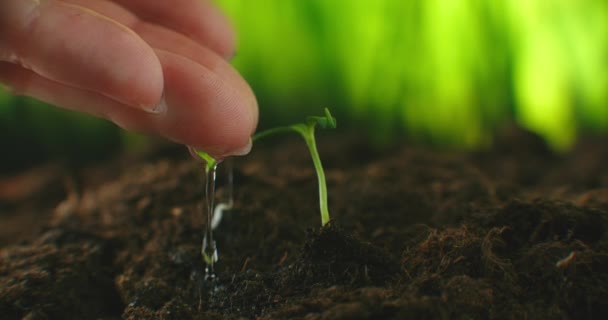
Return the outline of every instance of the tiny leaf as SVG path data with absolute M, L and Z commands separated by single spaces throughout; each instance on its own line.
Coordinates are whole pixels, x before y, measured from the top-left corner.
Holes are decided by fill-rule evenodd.
M 313 126 L 318 124 L 321 128 L 326 129 L 333 129 L 337 127 L 337 122 L 336 120 L 331 114 L 327 108 L 325 108 L 325 115 L 324 117 L 312 116 L 307 117 L 307 122 L 308 126 Z

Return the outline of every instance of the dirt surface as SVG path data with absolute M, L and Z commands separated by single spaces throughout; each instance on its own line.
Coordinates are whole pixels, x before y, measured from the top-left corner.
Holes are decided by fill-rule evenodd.
M 349 137 L 322 137 L 320 150 L 326 169 L 332 220 L 328 226 L 320 228 L 316 179 L 307 150 L 297 138 L 257 146 L 251 155 L 236 162 L 235 208 L 225 216 L 215 235 L 219 247 L 218 284 L 204 281 L 200 248 L 203 220 L 199 208 L 202 197 L 202 168 L 180 148 L 138 160 L 115 161 L 77 172 L 50 167 L 53 173 L 43 183 L 31 184 L 20 193 L 6 191 L 0 207 L 0 319 L 476 319 L 604 319 L 608 312 L 608 139 L 587 139 L 567 155 L 554 155 L 534 136 L 517 134 L 500 141 L 492 151 L 471 153 L 405 146 L 377 152 Z M 26 186 L 31 174 L 3 179 Z M 218 198 L 226 196 L 226 187 L 219 182 Z

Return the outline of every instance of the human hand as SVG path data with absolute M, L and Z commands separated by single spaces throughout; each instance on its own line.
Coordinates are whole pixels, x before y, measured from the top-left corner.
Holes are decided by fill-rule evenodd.
M 257 102 L 249 86 L 226 61 L 234 52 L 234 34 L 227 21 L 208 0 L 185 0 L 163 1 L 141 0 L 3 0 L 0 4 L 0 82 L 17 94 L 27 95 L 65 108 L 85 112 L 108 119 L 126 129 L 163 135 L 175 141 L 204 150 L 215 157 L 248 153 L 251 146 L 249 138 L 255 129 L 258 117 Z

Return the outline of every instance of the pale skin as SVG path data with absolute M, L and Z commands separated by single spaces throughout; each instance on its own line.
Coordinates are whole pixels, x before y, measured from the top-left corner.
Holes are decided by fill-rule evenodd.
M 108 119 L 125 129 L 165 136 L 174 141 L 201 149 L 216 157 L 246 154 L 251 147 L 251 136 L 257 124 L 258 110 L 256 99 L 249 86 L 227 61 L 234 55 L 235 38 L 234 32 L 227 20 L 209 0 L 1 0 L 0 5 L 0 83 L 14 94 L 25 95 L 68 109 L 84 112 Z

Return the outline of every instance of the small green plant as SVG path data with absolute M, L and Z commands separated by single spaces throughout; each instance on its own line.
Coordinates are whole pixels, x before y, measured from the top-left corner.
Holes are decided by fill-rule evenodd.
M 294 124 L 289 126 L 285 126 L 273 128 L 255 134 L 252 138 L 254 142 L 266 137 L 288 132 L 295 132 L 300 134 L 305 141 L 311 155 L 312 159 L 317 175 L 319 187 L 319 200 L 321 216 L 321 221 L 323 226 L 329 222 L 330 218 L 327 201 L 327 189 L 324 171 L 317 148 L 314 133 L 317 125 L 323 128 L 328 128 L 332 129 L 337 127 L 336 119 L 331 114 L 327 108 L 324 109 L 325 115 L 320 117 L 316 116 L 311 116 L 307 117 L 306 122 Z M 204 152 L 200 151 L 195 151 L 199 156 L 206 161 L 206 170 L 209 170 L 216 165 L 216 160 Z

